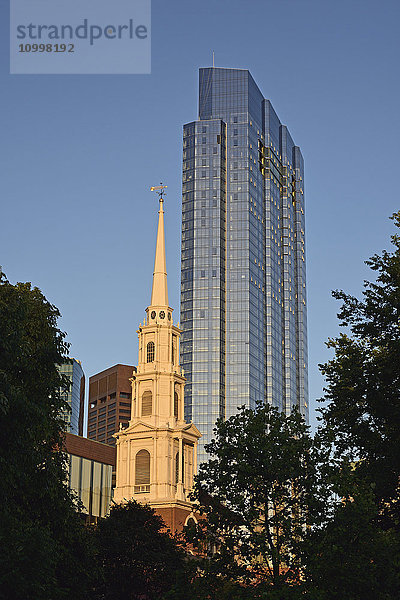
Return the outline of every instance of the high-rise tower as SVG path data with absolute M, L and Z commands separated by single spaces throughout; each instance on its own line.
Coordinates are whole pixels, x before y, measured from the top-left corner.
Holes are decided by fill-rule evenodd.
M 64 388 L 60 391 L 64 399 L 69 406 L 69 411 L 64 413 L 64 417 L 67 431 L 73 434 L 83 436 L 84 407 L 85 387 L 85 377 L 81 362 L 75 358 L 71 358 L 57 367 L 59 372 L 68 379 L 69 385 Z
M 204 446 L 210 439 L 217 417 L 229 418 L 242 404 L 254 408 L 257 402 L 268 402 L 288 413 L 295 404 L 308 419 L 304 183 L 303 160 L 299 147 L 295 145 L 286 126 L 282 125 L 269 100 L 265 100 L 248 70 L 217 68 L 202 68 L 199 75 L 199 119 L 183 127 L 183 197 L 182 210 L 181 323 L 182 327 L 181 360 L 187 379 L 185 390 L 185 416 L 196 423 L 203 435 L 199 448 L 199 460 L 205 460 Z
M 100 441 L 111 445 L 115 445 L 115 441 L 114 434 L 119 430 L 120 426 L 126 427 L 129 423 L 131 415 L 131 380 L 134 367 L 130 365 L 117 364 L 91 376 L 89 379 L 89 393 L 87 437 L 92 440 Z
M 197 442 L 201 434 L 192 423 L 186 423 L 184 419 L 184 390 L 185 380 L 179 364 L 179 341 L 181 330 L 173 324 L 172 313 L 168 300 L 165 248 L 163 199 L 161 194 L 151 302 L 145 321 L 138 329 L 139 345 L 139 357 L 137 370 L 132 374 L 132 408 L 129 426 L 117 433 L 117 462 L 114 501 L 119 502 L 132 498 L 150 504 L 161 515 L 172 530 L 180 529 L 192 511 L 189 495 L 196 470 Z

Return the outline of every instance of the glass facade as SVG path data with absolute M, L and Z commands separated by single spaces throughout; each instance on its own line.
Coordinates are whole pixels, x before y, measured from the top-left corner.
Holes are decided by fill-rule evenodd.
M 264 99 L 248 70 L 205 68 L 199 72 L 199 119 L 184 126 L 183 145 L 182 253 L 181 260 L 181 362 L 187 381 L 185 388 L 185 420 L 194 422 L 203 435 L 199 443 L 199 461 L 205 460 L 204 444 L 209 443 L 217 417 L 228 418 L 242 405 L 254 408 L 259 401 L 272 403 L 288 414 L 295 404 L 308 420 L 304 184 L 303 160 L 299 147 L 295 145 L 287 129 L 279 120 L 269 100 Z
M 61 394 L 71 409 L 63 414 L 66 424 L 66 431 L 76 435 L 82 435 L 83 416 L 85 376 L 80 361 L 73 358 L 68 362 L 64 363 L 58 367 L 60 373 L 66 376 L 70 382 L 69 386 L 61 390 Z
M 73 455 L 69 455 L 69 487 L 75 492 L 77 501 L 82 502 L 82 506 L 79 506 L 79 511 L 91 517 L 104 517 L 109 514 L 111 498 L 112 472 L 112 466 L 82 457 Z

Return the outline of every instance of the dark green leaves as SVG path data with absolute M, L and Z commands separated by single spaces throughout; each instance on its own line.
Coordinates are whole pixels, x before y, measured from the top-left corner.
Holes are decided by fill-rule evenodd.
M 182 552 L 178 548 L 174 540 L 166 529 L 162 520 L 150 507 L 141 505 L 133 500 L 126 504 L 113 507 L 109 517 L 101 521 L 95 534 L 98 555 L 96 559 L 102 566 L 102 576 L 97 585 L 95 597 L 107 600 L 128 600 L 132 599 L 158 600 L 175 585 L 179 570 L 183 571 L 184 565 Z
M 300 414 L 295 409 L 289 417 L 268 406 L 258 406 L 257 412 L 241 407 L 238 414 L 225 422 L 219 421 L 215 430 L 215 439 L 206 447 L 211 456 L 209 462 L 201 465 L 196 481 L 194 496 L 207 519 L 199 525 L 198 544 L 212 561 L 203 567 L 210 570 L 212 564 L 217 565 L 221 576 L 228 580 L 236 579 L 250 585 L 282 586 L 298 578 L 300 549 L 307 527 L 312 523 L 321 521 L 322 510 L 328 491 L 318 475 L 319 450 L 312 440 Z

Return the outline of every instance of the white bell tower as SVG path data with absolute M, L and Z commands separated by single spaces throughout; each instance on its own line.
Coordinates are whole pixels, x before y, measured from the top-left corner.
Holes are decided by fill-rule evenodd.
M 146 318 L 137 331 L 139 340 L 139 355 L 137 371 L 132 378 L 132 408 L 129 426 L 115 434 L 117 451 L 115 502 L 122 502 L 133 498 L 140 502 L 150 504 L 161 515 L 172 530 L 180 527 L 193 509 L 188 498 L 196 471 L 197 443 L 201 435 L 195 425 L 184 422 L 184 391 L 185 379 L 179 364 L 179 341 L 181 330 L 173 323 L 172 310 L 168 302 L 164 225 L 163 194 L 165 186 L 158 186 L 155 190 L 159 191 L 160 203 L 153 282 L 150 306 L 146 310 Z

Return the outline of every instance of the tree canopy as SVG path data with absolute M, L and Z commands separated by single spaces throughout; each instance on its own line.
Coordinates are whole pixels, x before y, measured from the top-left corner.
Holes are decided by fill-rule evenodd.
M 133 500 L 123 505 L 113 505 L 109 516 L 100 522 L 95 534 L 97 553 L 96 559 L 101 566 L 103 575 L 96 587 L 95 597 L 104 600 L 158 600 L 175 585 L 178 572 L 184 569 L 183 553 L 179 549 L 160 516 L 149 506 L 139 504 Z
M 215 438 L 206 448 L 210 455 L 210 460 L 200 466 L 193 497 L 199 503 L 201 512 L 205 515 L 192 539 L 200 545 L 208 563 L 223 579 L 240 581 L 257 589 L 281 588 L 285 585 L 298 586 L 300 579 L 300 548 L 309 524 L 320 522 L 328 491 L 320 477 L 318 467 L 321 458 L 319 449 L 312 439 L 301 415 L 295 410 L 288 416 L 267 404 L 255 411 L 242 407 L 237 414 L 226 421 L 219 420 L 215 430 Z
M 375 275 L 375 281 L 365 281 L 362 301 L 341 291 L 333 292 L 334 297 L 343 302 L 337 317 L 346 331 L 327 343 L 334 351 L 334 358 L 319 367 L 327 380 L 322 400 L 320 434 L 331 453 L 328 467 L 333 489 L 341 500 L 333 512 L 332 517 L 324 526 L 312 532 L 306 563 L 307 574 L 311 587 L 324 599 L 360 600 L 367 598 L 386 600 L 400 595 L 400 524 L 399 520 L 400 434 L 400 238 L 397 233 L 391 237 L 393 252 L 385 251 L 365 261 Z M 392 217 L 398 229 L 400 225 L 400 212 Z
M 58 310 L 48 302 L 39 289 L 27 283 L 12 284 L 0 272 L 0 428 L 2 433 L 0 440 L 0 598 L 52 599 L 63 598 L 70 594 L 77 598 L 84 594 L 85 584 L 82 572 L 86 547 L 86 540 L 66 484 L 66 469 L 65 456 L 61 451 L 64 424 L 62 414 L 67 408 L 59 393 L 64 382 L 56 366 L 66 359 L 68 348 L 64 334 L 57 328 Z
M 383 251 L 381 255 L 375 255 L 365 262 L 377 276 L 374 282 L 365 281 L 362 301 L 339 290 L 332 294 L 343 303 L 339 313 L 340 324 L 349 331 L 329 341 L 328 345 L 335 353 L 333 359 L 320 366 L 327 383 L 321 411 L 324 432 L 334 444 L 336 456 L 341 458 L 345 456 L 356 464 L 356 469 L 374 485 L 375 496 L 380 508 L 393 525 L 399 526 L 400 428 L 400 237 L 397 233 L 391 237 L 394 252 Z M 392 217 L 396 227 L 400 228 L 400 211 Z

